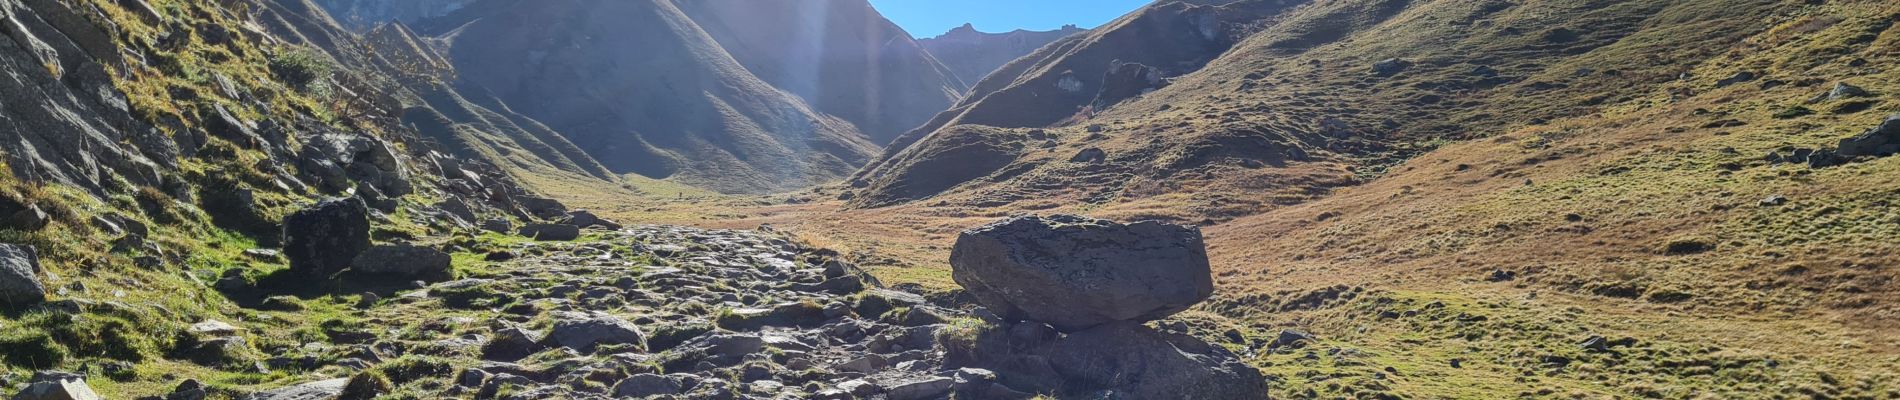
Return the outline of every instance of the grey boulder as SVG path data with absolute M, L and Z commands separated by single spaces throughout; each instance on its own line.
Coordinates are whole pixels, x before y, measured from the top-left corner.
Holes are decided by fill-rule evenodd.
M 1212 295 L 1213 283 L 1202 237 L 1197 228 L 1152 222 L 1125 224 L 1079 217 L 1058 215 L 1047 217 L 1018 217 L 963 232 L 951 254 L 953 278 L 982 304 L 1006 319 L 1042 321 L 1064 332 L 1075 332 L 1110 322 L 1156 320 L 1182 311 Z
M 37 274 L 40 269 L 36 250 L 32 247 L 12 244 L 0 244 L 0 306 L 13 307 L 26 307 L 44 302 L 46 294 L 45 288 L 37 278 Z
M 371 247 L 368 205 L 361 198 L 351 198 L 326 200 L 294 213 L 284 220 L 285 247 L 281 253 L 288 259 L 291 270 L 309 276 L 326 278 L 351 266 L 358 255 Z

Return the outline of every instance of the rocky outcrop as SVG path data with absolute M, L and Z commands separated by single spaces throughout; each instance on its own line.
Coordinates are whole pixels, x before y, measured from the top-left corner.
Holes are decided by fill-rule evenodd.
M 1197 228 L 1146 222 L 1125 225 L 1108 221 L 1060 215 L 1048 217 L 1019 217 L 963 232 L 951 254 L 952 277 L 982 304 L 1006 319 L 1043 321 L 1067 333 L 1113 322 L 1143 322 L 1170 316 L 1210 297 L 1214 289 L 1202 238 Z
M 1845 157 L 1888 157 L 1900 152 L 1900 113 L 1887 118 L 1878 126 L 1868 131 L 1848 139 L 1843 139 L 1838 148 L 1838 153 Z
M 0 100 L 0 126 L 0 150 L 12 175 L 28 181 L 61 183 L 98 192 L 120 179 L 133 185 L 156 187 L 166 183 L 164 167 L 175 166 L 182 144 L 134 116 L 126 97 L 116 88 L 110 70 L 127 68 L 110 30 L 89 22 L 88 10 L 64 2 L 0 0 L 0 17 L 6 25 L 0 39 Z
M 38 278 L 40 267 L 37 253 L 32 247 L 10 244 L 0 244 L 0 308 L 7 308 L 11 309 L 31 306 L 45 301 L 46 289 Z
M 972 24 L 966 24 L 936 37 L 917 40 L 920 44 L 954 73 L 966 86 L 960 89 L 967 90 L 1004 65 L 1027 55 L 1057 40 L 1087 31 L 1074 25 L 1067 25 L 1057 30 L 1045 31 L 1016 30 L 1002 33 L 979 32 Z
M 327 278 L 350 267 L 358 255 L 369 249 L 371 245 L 369 234 L 370 227 L 368 206 L 359 198 L 351 198 L 326 200 L 294 213 L 284 220 L 285 245 L 282 253 L 288 260 L 291 271 L 310 277 Z

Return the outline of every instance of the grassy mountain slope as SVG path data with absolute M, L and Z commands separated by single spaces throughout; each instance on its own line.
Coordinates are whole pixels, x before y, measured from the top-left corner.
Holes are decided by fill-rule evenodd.
M 1174 77 L 1162 88 L 1083 115 L 1048 113 L 1029 123 L 945 124 L 861 175 L 865 188 L 825 188 L 814 194 L 850 197 L 856 210 L 794 203 L 725 211 L 731 226 L 772 223 L 848 249 L 887 280 L 951 290 L 943 260 L 958 230 L 1016 213 L 1071 212 L 1120 219 L 1162 219 L 1205 224 L 1219 285 L 1218 303 L 1179 318 L 1210 337 L 1232 329 L 1248 343 L 1271 339 L 1282 329 L 1305 329 L 1323 338 L 1319 347 L 1254 353 L 1255 364 L 1281 379 L 1272 393 L 1277 398 L 1893 398 L 1900 341 L 1893 333 L 1894 169 L 1900 159 L 1869 157 L 1833 167 L 1767 161 L 1832 147 L 1875 128 L 1896 111 L 1892 71 L 1900 39 L 1890 2 L 1536 1 L 1315 1 L 1247 24 L 1250 34 L 1202 68 Z M 902 182 L 967 158 L 986 160 L 983 174 L 921 192 Z M 1034 55 L 1004 69 L 1019 83 L 1039 80 Z M 1866 90 L 1829 97 L 1838 82 Z M 662 207 L 627 213 L 665 216 Z
M 11 216 L 0 227 L 0 242 L 34 246 L 40 256 L 37 277 L 49 289 L 45 304 L 0 304 L 0 385 L 13 394 L 35 370 L 58 369 L 84 373 L 106 399 L 167 393 L 184 377 L 199 379 L 222 396 L 237 390 L 299 382 L 301 373 L 262 364 L 267 356 L 287 354 L 329 334 L 316 327 L 348 325 L 358 318 L 344 311 L 363 287 L 347 288 L 286 278 L 284 261 L 264 250 L 281 244 L 281 218 L 321 197 L 358 196 L 378 206 L 371 235 L 378 242 L 406 242 L 467 228 L 471 218 L 510 218 L 528 215 L 519 202 L 533 197 L 492 164 L 452 157 L 397 121 L 396 110 L 367 82 L 374 72 L 343 71 L 323 53 L 287 42 L 315 43 L 327 37 L 284 38 L 266 31 L 268 4 L 164 0 L 0 1 L 7 28 L 0 47 L 6 97 L 0 136 L 10 159 L 0 179 L 0 202 Z M 240 324 L 235 345 L 219 348 L 220 359 L 200 358 L 190 326 L 213 319 Z M 297 312 L 259 310 L 258 287 L 309 289 L 279 302 L 303 307 Z
M 322 50 L 343 67 L 353 70 L 375 72 L 367 76 L 387 97 L 389 107 L 400 111 L 403 122 L 465 156 L 493 161 L 519 173 L 613 180 L 616 176 L 566 139 L 538 122 L 512 111 L 486 94 L 480 86 L 458 80 L 452 65 L 405 25 L 398 23 L 377 27 L 360 35 L 345 28 L 330 17 L 326 10 L 310 2 L 298 0 L 260 2 L 263 19 L 274 34 Z

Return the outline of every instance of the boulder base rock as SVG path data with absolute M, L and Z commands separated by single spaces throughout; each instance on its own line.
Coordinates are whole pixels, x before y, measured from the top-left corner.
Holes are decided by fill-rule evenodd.
M 371 247 L 367 204 L 359 198 L 326 200 L 292 214 L 284 220 L 285 247 L 283 253 L 288 259 L 291 270 L 308 276 L 328 277 L 349 267 L 358 255 Z
M 1266 389 L 1265 380 L 1260 373 L 1227 350 L 1188 336 L 1162 333 L 1133 322 L 1124 321 L 1104 325 L 1066 336 L 1050 345 L 1046 354 L 1050 364 L 1072 390 L 1112 390 L 1126 398 L 1254 399 L 1263 397 Z
M 963 232 L 952 253 L 953 278 L 982 304 L 1006 319 L 1043 321 L 1065 332 L 1076 332 L 1109 322 L 1124 321 L 1142 322 L 1167 317 L 1208 298 L 1214 290 L 1202 236 L 1197 228 L 1150 222 L 1124 224 L 1072 216 L 1019 217 Z
M 968 344 L 945 343 L 945 367 L 966 367 L 961 371 L 993 371 L 995 387 L 974 386 L 963 389 L 997 392 L 997 396 L 980 398 L 1009 398 L 1008 393 L 1017 391 L 1054 394 L 1059 398 L 1100 398 L 1100 393 L 1115 393 L 1111 398 L 1142 399 L 1265 399 L 1266 381 L 1263 375 L 1226 349 L 1191 336 L 1161 332 L 1132 321 L 1120 321 L 1065 335 L 1025 335 L 1020 332 L 1037 330 L 1041 323 L 1027 322 L 997 327 L 979 334 Z M 969 374 L 959 374 L 961 380 L 981 383 L 984 379 L 969 379 Z
M 352 263 L 352 270 L 357 273 L 373 275 L 402 276 L 432 282 L 440 282 L 452 279 L 452 258 L 449 254 L 431 248 L 408 245 L 385 245 L 372 247 L 358 255 Z
M 32 247 L 9 244 L 0 244 L 0 307 L 26 307 L 44 302 L 46 294 L 45 288 L 36 276 L 39 269 L 37 253 Z

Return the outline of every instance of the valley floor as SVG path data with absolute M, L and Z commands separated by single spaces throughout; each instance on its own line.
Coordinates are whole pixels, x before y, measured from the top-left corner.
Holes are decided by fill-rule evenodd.
M 1263 273 L 1258 261 L 1229 246 L 1215 246 L 1211 255 L 1219 287 L 1214 300 L 1173 319 L 1188 323 L 1195 335 L 1230 346 L 1272 377 L 1274 398 L 1290 398 L 1900 398 L 1900 335 L 1886 322 L 1849 312 L 1745 310 L 1687 302 L 1668 304 L 1561 290 L 1511 274 L 1468 274 L 1457 268 L 1438 270 L 1413 263 L 1394 268 L 1302 267 Z M 677 194 L 628 203 L 621 194 L 570 195 L 569 203 L 624 220 L 717 228 L 750 229 L 767 225 L 822 247 L 838 249 L 887 284 L 927 292 L 955 289 L 946 260 L 958 232 L 1007 216 L 914 206 L 850 211 L 821 192 L 742 198 Z M 1322 344 L 1304 349 L 1264 350 L 1255 344 L 1271 341 L 1285 331 L 1311 332 Z M 1220 243 L 1222 235 L 1245 235 L 1228 223 L 1204 228 L 1211 243 Z

